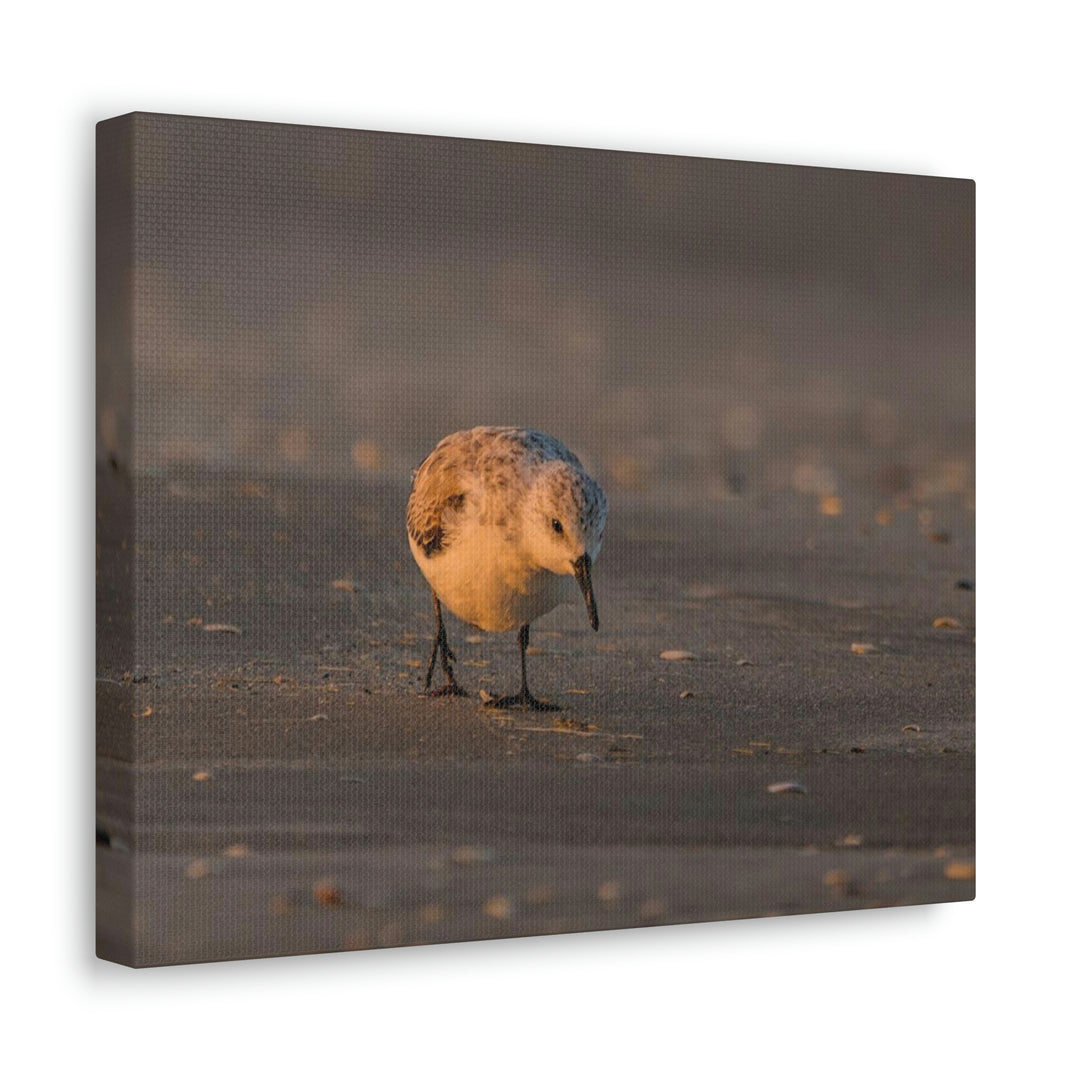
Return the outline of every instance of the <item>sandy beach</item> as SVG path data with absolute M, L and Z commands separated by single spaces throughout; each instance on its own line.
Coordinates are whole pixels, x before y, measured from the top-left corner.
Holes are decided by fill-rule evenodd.
M 133 930 L 129 942 L 102 940 L 99 951 L 148 965 L 967 899 L 974 895 L 974 513 L 960 495 L 938 499 L 931 519 L 899 501 L 884 521 L 882 493 L 867 481 L 846 488 L 842 514 L 824 514 L 818 500 L 789 491 L 695 502 L 618 492 L 594 578 L 602 628 L 593 635 L 580 605 L 560 609 L 534 625 L 529 678 L 535 692 L 565 707 L 555 714 L 486 711 L 477 695 L 512 690 L 517 673 L 514 635 L 483 635 L 451 618 L 449 631 L 467 701 L 418 697 L 431 634 L 429 598 L 404 539 L 405 484 L 376 475 L 332 482 L 188 471 L 134 482 L 135 551 L 103 541 L 99 606 L 99 902 Z M 108 618 L 131 585 L 138 600 L 134 628 Z M 107 475 L 100 486 L 105 501 L 123 486 Z M 694 659 L 661 659 L 674 650 Z

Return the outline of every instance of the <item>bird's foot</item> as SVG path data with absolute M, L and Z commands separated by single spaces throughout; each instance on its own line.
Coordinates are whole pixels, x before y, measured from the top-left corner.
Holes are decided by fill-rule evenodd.
M 436 698 L 441 697 L 452 696 L 469 697 L 468 692 L 455 682 L 449 682 L 437 688 L 423 691 L 421 696 Z
M 503 709 L 517 707 L 538 711 L 560 711 L 562 707 L 556 703 L 538 700 L 530 692 L 526 691 L 521 693 L 491 699 L 484 703 L 485 707 L 490 708 Z

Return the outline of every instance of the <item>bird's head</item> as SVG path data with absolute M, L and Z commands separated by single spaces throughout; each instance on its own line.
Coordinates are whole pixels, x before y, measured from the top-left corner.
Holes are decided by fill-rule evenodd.
M 526 540 L 531 557 L 536 565 L 557 575 L 574 575 L 585 599 L 590 622 L 594 630 L 598 629 L 598 619 L 591 578 L 592 564 L 600 552 L 607 515 L 607 502 L 603 491 L 597 482 L 576 467 L 564 461 L 552 461 L 541 467 L 526 497 Z

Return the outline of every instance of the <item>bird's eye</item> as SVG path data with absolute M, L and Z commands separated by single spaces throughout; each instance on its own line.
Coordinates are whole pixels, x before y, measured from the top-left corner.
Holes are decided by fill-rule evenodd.
M 559 534 L 563 534 L 563 525 L 559 519 L 552 519 L 552 527 L 555 533 Z

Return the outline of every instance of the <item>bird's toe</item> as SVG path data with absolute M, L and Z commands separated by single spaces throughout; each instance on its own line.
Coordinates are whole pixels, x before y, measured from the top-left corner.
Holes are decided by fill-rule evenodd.
M 562 707 L 556 703 L 538 700 L 531 693 L 525 694 L 519 693 L 489 700 L 484 703 L 485 707 L 498 709 L 517 708 L 539 711 L 560 711 Z

